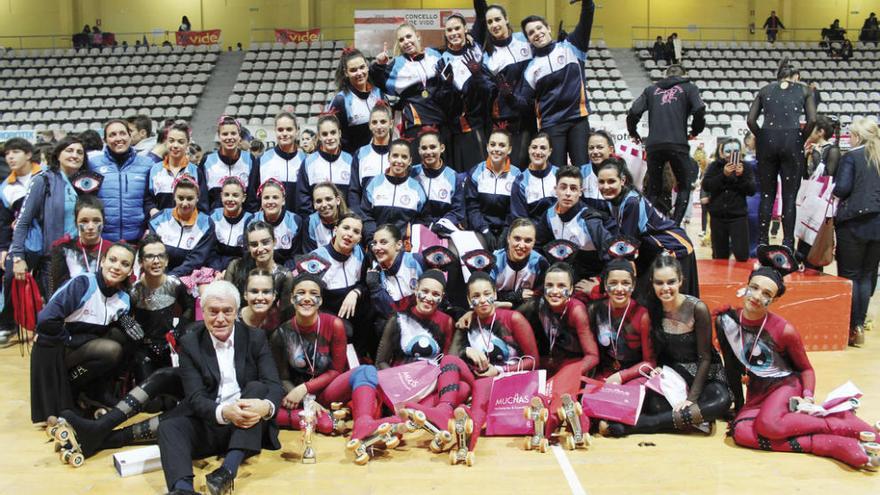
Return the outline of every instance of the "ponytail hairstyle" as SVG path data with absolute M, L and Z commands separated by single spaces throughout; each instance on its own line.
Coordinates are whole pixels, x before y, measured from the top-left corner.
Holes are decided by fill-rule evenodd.
M 777 80 L 781 80 L 789 78 L 800 75 L 799 69 L 792 64 L 789 57 L 784 57 L 780 62 L 777 72 Z
M 399 32 L 403 29 L 407 28 L 413 31 L 417 38 L 420 36 L 416 27 L 412 23 L 408 22 L 404 22 L 398 26 L 395 30 L 395 39 L 392 52 L 392 57 L 395 57 L 401 55 L 400 45 L 398 40 L 399 36 Z M 419 47 L 423 49 L 423 46 L 421 45 L 421 41 L 419 41 Z
M 877 172 L 880 173 L 880 130 L 876 121 L 866 118 L 858 118 L 850 125 L 849 129 L 852 134 L 858 136 L 860 144 L 864 146 L 866 158 L 869 166 L 874 167 Z
M 330 189 L 333 193 L 334 197 L 339 200 L 339 202 L 336 211 L 337 224 L 349 211 L 345 197 L 334 183 L 327 181 L 316 184 L 313 188 L 312 193 L 312 200 L 314 204 L 314 193 L 320 188 Z
M 621 192 L 621 196 L 634 188 L 634 180 L 624 160 L 615 156 L 611 156 L 600 164 L 598 168 L 597 173 L 605 169 L 611 169 L 615 170 L 624 183 Z
M 348 81 L 347 70 L 347 66 L 349 62 L 358 58 L 363 58 L 365 63 L 367 63 L 367 58 L 359 49 L 348 47 L 343 49 L 335 74 L 335 81 L 338 91 L 350 91 L 351 88 Z
M 683 273 L 679 262 L 672 253 L 664 252 L 655 258 L 650 267 L 650 279 L 652 284 L 648 292 L 644 297 L 645 301 L 644 305 L 648 310 L 651 322 L 651 335 L 653 340 L 655 355 L 659 356 L 663 351 L 668 343 L 667 337 L 663 328 L 664 311 L 662 305 L 653 288 L 654 274 L 659 270 L 666 268 L 672 268 L 675 272 L 679 280 L 683 282 Z
M 467 22 L 465 18 L 462 14 L 457 12 L 453 12 L 453 13 L 446 17 L 443 23 L 443 28 L 444 32 L 443 36 L 444 44 L 444 50 L 449 48 L 445 33 L 445 28 L 447 23 L 452 20 L 456 19 L 460 21 L 463 27 L 465 40 L 464 44 L 465 48 L 471 44 L 470 34 L 468 32 L 468 26 Z
M 486 12 L 493 9 L 499 10 L 504 18 L 507 25 L 508 36 L 512 36 L 514 31 L 510 24 L 508 14 L 506 10 L 502 5 L 496 4 L 492 4 L 487 6 Z M 491 33 L 487 30 L 483 47 L 484 52 L 491 55 L 495 51 L 496 47 L 495 47 Z

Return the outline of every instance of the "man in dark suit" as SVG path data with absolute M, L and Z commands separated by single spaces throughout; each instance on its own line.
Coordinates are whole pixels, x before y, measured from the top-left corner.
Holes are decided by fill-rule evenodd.
M 236 321 L 240 298 L 239 292 L 233 284 L 225 281 L 214 281 L 205 288 L 200 299 L 205 321 L 179 341 L 179 369 L 186 397 L 181 407 L 188 408 L 187 414 L 165 420 L 159 426 L 159 443 L 166 482 L 171 494 L 194 494 L 192 459 L 223 453 L 223 465 L 205 477 L 210 495 L 231 493 L 238 467 L 245 458 L 259 453 L 262 448 L 276 450 L 280 448 L 277 428 L 272 420 L 281 400 L 283 392 L 265 334 Z

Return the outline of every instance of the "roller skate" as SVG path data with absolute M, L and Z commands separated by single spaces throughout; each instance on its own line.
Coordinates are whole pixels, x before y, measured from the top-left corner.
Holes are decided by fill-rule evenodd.
M 392 449 L 399 445 L 400 441 L 399 437 L 394 434 L 392 424 L 388 423 L 383 423 L 378 426 L 374 432 L 363 439 L 351 439 L 346 445 L 346 449 L 354 455 L 354 462 L 358 465 L 366 465 L 374 454 L 374 447 L 383 446 L 387 449 Z
M 65 419 L 62 417 L 57 419 L 57 423 L 51 428 L 53 437 L 55 440 L 55 451 L 59 453 L 61 462 L 72 466 L 76 468 L 80 467 L 84 464 L 85 456 L 82 451 L 81 446 L 77 439 L 75 431 Z
M 323 412 L 322 408 L 315 402 L 313 395 L 306 395 L 303 401 L 303 410 L 299 412 L 303 444 L 303 449 L 301 461 L 304 464 L 312 464 L 316 463 L 316 454 L 312 446 L 312 436 L 314 432 L 317 421 L 317 415 Z
M 351 410 L 345 406 L 344 402 L 332 402 L 329 414 L 333 425 L 333 434 L 344 435 L 350 430 L 347 426 L 347 422 L 351 417 Z
M 475 462 L 475 456 L 474 452 L 469 450 L 470 439 L 474 431 L 474 422 L 468 415 L 464 408 L 459 407 L 454 410 L 454 418 L 450 419 L 448 423 L 448 430 L 452 435 L 454 440 L 457 444 L 449 453 L 449 461 L 452 466 L 462 462 L 471 467 Z
M 562 395 L 562 405 L 557 410 L 557 415 L 560 421 L 559 437 L 564 438 L 563 443 L 568 450 L 574 450 L 579 447 L 588 448 L 591 444 L 591 438 L 588 432 L 583 430 L 581 423 L 581 418 L 583 414 L 583 410 L 581 404 L 573 400 L 569 394 Z
M 862 431 L 859 436 L 860 444 L 862 448 L 868 456 L 868 462 L 862 467 L 865 469 L 871 471 L 877 471 L 880 466 L 880 443 L 876 443 L 877 436 L 874 432 L 868 431 Z
M 453 447 L 454 442 L 452 432 L 445 430 L 441 430 L 435 425 L 427 420 L 425 413 L 421 411 L 404 408 L 399 411 L 399 416 L 403 421 L 398 427 L 398 431 L 413 432 L 421 429 L 431 434 L 433 438 L 429 445 L 430 450 L 435 453 L 440 453 L 448 450 Z
M 549 445 L 549 442 L 544 433 L 545 424 L 549 417 L 549 411 L 545 408 L 541 399 L 536 396 L 531 399 L 530 405 L 523 409 L 524 418 L 532 421 L 534 425 L 534 433 L 530 436 L 526 437 L 524 441 L 524 446 L 525 450 L 529 450 L 536 449 L 542 453 L 546 452 Z

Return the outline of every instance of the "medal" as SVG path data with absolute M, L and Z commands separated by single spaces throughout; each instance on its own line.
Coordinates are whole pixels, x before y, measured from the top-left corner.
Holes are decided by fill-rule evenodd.
M 421 96 L 424 98 L 428 98 L 430 95 L 427 89 L 425 89 L 421 92 Z

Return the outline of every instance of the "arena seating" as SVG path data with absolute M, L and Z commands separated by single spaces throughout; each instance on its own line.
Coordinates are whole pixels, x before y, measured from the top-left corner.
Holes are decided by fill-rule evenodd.
M 342 41 L 324 41 L 319 43 L 255 43 L 247 53 L 232 94 L 228 99 L 226 113 L 244 119 L 251 125 L 272 125 L 276 114 L 283 109 L 290 110 L 304 120 L 306 127 L 313 127 L 318 115 L 336 92 L 334 77 L 341 49 L 347 44 Z M 603 121 L 614 122 L 622 121 L 632 96 L 604 42 L 600 40 L 595 42 L 589 51 L 586 73 L 593 110 Z
M 122 118 L 136 113 L 149 115 L 157 121 L 167 118 L 190 118 L 217 59 L 219 46 L 212 46 L 135 48 L 131 46 L 77 51 L 72 49 L 21 50 L 0 53 L 0 128 L 12 129 L 65 130 L 99 129 L 109 118 Z
M 780 42 L 773 44 L 762 42 L 694 42 L 684 41 L 682 63 L 689 76 L 702 89 L 702 96 L 708 107 L 707 125 L 715 136 L 726 135 L 731 122 L 745 121 L 749 107 L 758 89 L 773 80 L 779 63 L 786 55 L 801 70 L 801 81 L 817 83 L 821 98 L 819 112 L 835 115 L 845 124 L 860 116 L 877 115 L 880 111 L 880 88 L 876 84 L 877 72 L 880 67 L 880 51 L 860 44 L 856 46 L 853 57 L 847 61 L 831 58 L 827 50 L 809 42 Z M 653 81 L 663 78 L 664 61 L 654 62 L 647 47 L 653 43 L 639 41 L 633 46 Z

